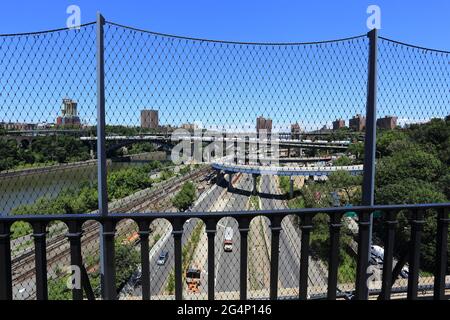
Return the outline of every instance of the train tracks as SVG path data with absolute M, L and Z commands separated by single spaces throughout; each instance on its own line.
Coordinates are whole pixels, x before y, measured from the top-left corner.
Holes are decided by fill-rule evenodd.
M 211 172 L 211 168 L 203 167 L 181 177 L 174 178 L 162 183 L 151 189 L 147 190 L 143 190 L 123 199 L 118 200 L 111 204 L 110 212 L 134 212 L 145 211 L 162 201 L 181 188 L 182 184 L 188 181 L 195 181 Z M 34 264 L 35 258 L 33 248 L 16 257 L 12 261 L 13 284 L 25 284 L 33 279 L 35 273 L 35 268 Z M 65 232 L 61 232 L 47 240 L 47 264 L 50 271 L 57 262 L 70 257 L 70 247 Z M 97 222 L 93 221 L 88 221 L 83 226 L 82 247 L 86 247 L 92 242 L 99 238 L 99 226 Z M 34 293 L 29 292 L 30 296 Z

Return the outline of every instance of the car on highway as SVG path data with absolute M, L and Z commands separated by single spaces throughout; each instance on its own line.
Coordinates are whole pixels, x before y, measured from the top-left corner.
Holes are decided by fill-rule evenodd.
M 381 259 L 377 256 L 371 253 L 370 257 L 370 261 L 369 261 L 371 265 L 382 265 L 383 263 L 383 259 Z
M 232 252 L 233 248 L 233 242 L 232 244 L 233 234 L 233 230 L 231 227 L 227 227 L 225 230 L 224 241 L 223 247 L 225 252 Z
M 401 270 L 400 272 L 400 276 L 405 279 L 407 279 L 409 275 L 409 270 L 408 266 L 404 266 Z
M 157 265 L 161 266 L 165 264 L 168 258 L 169 253 L 167 252 L 169 251 L 164 251 L 162 252 L 161 252 L 156 263 L 157 263 Z
M 375 255 L 377 257 L 382 260 L 384 259 L 384 249 L 381 247 L 377 245 L 372 245 L 371 248 L 371 254 Z

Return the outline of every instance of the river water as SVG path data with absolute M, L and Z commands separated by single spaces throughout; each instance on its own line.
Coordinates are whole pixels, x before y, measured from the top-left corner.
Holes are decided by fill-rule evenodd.
M 37 173 L 19 177 L 0 178 L 0 214 L 4 215 L 10 213 L 12 209 L 22 204 L 29 204 L 33 203 L 39 198 L 44 196 L 49 197 L 56 197 L 64 188 L 77 188 L 83 182 L 88 181 L 91 183 L 97 182 L 97 165 L 94 164 L 86 166 L 73 168 L 68 168 L 51 172 Z M 129 166 L 141 165 L 144 163 L 128 162 L 113 162 L 108 165 L 108 171 L 112 171 Z

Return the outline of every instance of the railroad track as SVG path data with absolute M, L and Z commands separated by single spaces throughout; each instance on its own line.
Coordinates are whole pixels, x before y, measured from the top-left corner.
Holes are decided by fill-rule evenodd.
M 206 167 L 197 170 L 179 178 L 166 182 L 140 197 L 127 202 L 126 199 L 118 200 L 118 204 L 113 211 L 122 212 L 136 212 L 144 210 L 150 206 L 155 204 L 166 198 L 172 193 L 180 188 L 184 182 L 197 180 L 201 177 L 211 172 L 210 168 Z M 33 277 L 35 273 L 34 259 L 35 261 L 34 249 L 31 249 L 12 260 L 12 265 L 13 283 L 22 283 Z M 66 257 L 70 257 L 70 247 L 66 237 L 65 233 L 61 233 L 52 237 L 47 240 L 47 265 L 51 266 Z M 98 238 L 98 224 L 94 221 L 88 221 L 83 226 L 82 246 L 86 246 L 92 241 Z
M 187 182 L 192 180 L 196 180 L 201 177 L 206 175 L 212 171 L 212 169 L 205 167 L 181 177 L 170 180 L 158 186 L 146 193 L 141 195 L 140 194 L 138 198 L 132 199 L 128 197 L 117 201 L 117 208 L 111 208 L 109 212 L 137 212 L 143 210 L 153 204 L 157 203 L 161 200 L 167 198 L 168 195 L 179 189 L 184 182 Z
M 23 282 L 35 275 L 35 269 L 34 262 L 35 258 L 33 249 L 18 257 L 14 258 L 12 262 L 13 270 L 12 269 L 13 282 Z M 51 265 L 65 257 L 70 255 L 70 247 L 65 234 L 64 233 L 49 239 L 46 246 L 48 259 L 47 260 L 47 265 Z M 98 236 L 98 224 L 91 220 L 83 229 L 82 243 L 88 243 Z M 60 250 L 60 253 L 55 251 Z

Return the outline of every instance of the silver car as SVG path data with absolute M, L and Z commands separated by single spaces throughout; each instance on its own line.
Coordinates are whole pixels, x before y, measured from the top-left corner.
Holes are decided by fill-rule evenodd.
M 157 263 L 157 265 L 161 266 L 165 264 L 168 258 L 168 254 L 170 254 L 166 251 L 162 252 L 161 253 L 156 263 Z

